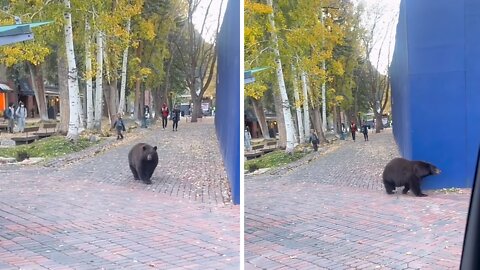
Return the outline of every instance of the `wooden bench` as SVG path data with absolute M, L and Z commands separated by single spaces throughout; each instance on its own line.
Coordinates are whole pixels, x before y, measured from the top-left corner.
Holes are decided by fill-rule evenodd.
M 30 135 L 28 134 L 29 132 L 32 133 L 36 132 L 40 129 L 39 128 L 38 126 L 34 127 L 25 127 L 24 130 L 24 135 L 10 138 L 15 142 L 16 145 L 27 144 L 31 142 L 33 142 L 38 139 L 38 136 L 34 135 Z
M 252 150 L 246 151 L 245 152 L 244 156 L 248 159 L 256 158 L 261 156 L 265 153 L 263 151 L 264 145 L 262 144 L 252 145 Z
M 263 152 L 266 153 L 274 151 L 276 148 L 277 150 L 277 141 L 275 140 L 269 140 L 265 143 L 264 147 Z
M 5 130 L 3 131 L 8 132 L 8 120 L 4 119 L 0 119 L 0 130 Z
M 57 123 L 44 123 L 42 128 L 46 130 L 42 132 L 35 132 L 34 135 L 38 136 L 40 139 L 51 136 L 56 134 Z

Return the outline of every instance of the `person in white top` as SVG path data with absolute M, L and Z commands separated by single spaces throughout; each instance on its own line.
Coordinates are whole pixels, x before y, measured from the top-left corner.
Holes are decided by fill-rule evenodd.
M 19 102 L 19 106 L 16 111 L 15 115 L 17 119 L 17 124 L 19 132 L 24 132 L 25 125 L 25 121 L 27 116 L 27 110 L 23 103 L 21 102 Z

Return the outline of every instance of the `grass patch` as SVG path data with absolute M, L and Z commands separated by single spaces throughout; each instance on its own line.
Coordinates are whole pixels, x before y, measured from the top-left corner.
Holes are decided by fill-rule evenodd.
M 99 142 L 90 142 L 88 138 L 80 138 L 75 142 L 71 142 L 63 136 L 53 136 L 33 142 L 35 143 L 5 148 L 0 148 L 0 157 L 11 157 L 15 158 L 19 161 L 28 157 L 34 157 L 51 158 L 61 156 L 72 153 L 78 152 L 98 143 Z
M 263 168 L 273 168 L 288 164 L 295 161 L 300 159 L 308 153 L 300 152 L 294 152 L 290 154 L 284 153 L 286 152 L 281 150 L 277 150 L 266 154 L 258 158 L 245 161 L 244 165 L 244 169 L 250 172 Z

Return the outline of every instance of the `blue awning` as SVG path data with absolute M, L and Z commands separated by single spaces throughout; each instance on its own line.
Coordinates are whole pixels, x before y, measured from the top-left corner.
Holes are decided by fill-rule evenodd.
M 253 77 L 253 73 L 265 70 L 266 69 L 268 69 L 268 67 L 259 67 L 261 68 L 256 68 L 249 70 L 244 71 L 244 84 L 247 84 L 255 82 L 255 78 Z
M 0 83 L 0 92 L 4 93 L 7 92 L 11 92 L 14 90 L 12 89 L 6 84 Z
M 53 21 L 48 22 L 42 22 L 23 24 L 10 25 L 4 26 L 0 26 L 0 46 L 5 45 L 21 42 L 34 39 L 34 36 L 31 28 L 48 24 Z

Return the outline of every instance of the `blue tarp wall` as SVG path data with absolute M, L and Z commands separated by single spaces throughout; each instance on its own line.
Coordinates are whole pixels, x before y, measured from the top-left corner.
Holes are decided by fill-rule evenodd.
M 408 159 L 429 161 L 442 169 L 442 175 L 426 178 L 423 186 L 427 189 L 453 187 L 471 187 L 474 177 L 477 153 L 480 143 L 480 0 L 402 0 L 397 28 L 395 49 L 391 66 L 393 131 L 402 156 Z
M 217 79 L 215 124 L 216 128 L 217 136 L 219 140 L 221 152 L 223 156 L 225 167 L 232 191 L 232 195 L 234 204 L 240 204 L 240 97 L 240 1 L 230 0 L 226 9 L 221 29 L 218 38 L 218 48 Z

